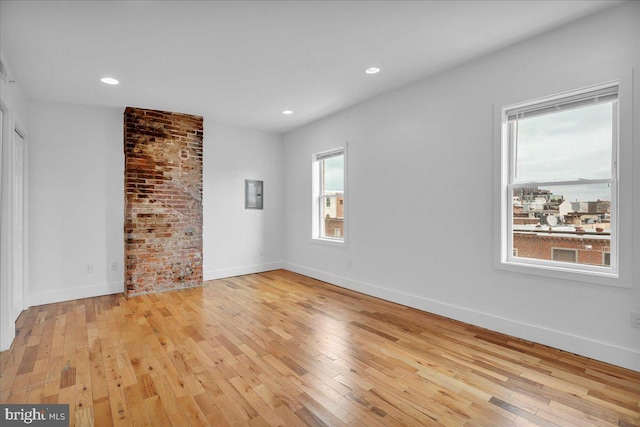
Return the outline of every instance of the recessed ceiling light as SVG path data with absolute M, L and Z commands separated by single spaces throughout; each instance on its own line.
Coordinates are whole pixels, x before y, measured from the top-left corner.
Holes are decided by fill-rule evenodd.
M 293 111 L 291 110 L 285 110 L 281 113 L 284 115 L 289 115 L 293 114 Z
M 105 78 L 101 78 L 101 82 L 111 85 L 118 85 L 119 83 L 119 81 L 113 78 L 109 77 L 103 77 Z
M 366 68 L 365 73 L 370 74 L 378 74 L 376 73 L 380 72 L 380 68 L 376 67 L 371 67 L 367 69 Z

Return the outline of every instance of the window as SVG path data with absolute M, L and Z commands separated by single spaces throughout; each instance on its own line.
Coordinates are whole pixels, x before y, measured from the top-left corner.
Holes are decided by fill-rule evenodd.
M 313 171 L 314 176 L 313 183 L 314 204 L 313 209 L 313 230 L 312 237 L 319 240 L 337 243 L 344 243 L 345 231 L 345 208 L 344 204 L 345 196 L 345 148 L 340 148 L 326 152 L 314 154 Z
M 577 249 L 552 248 L 552 260 L 557 261 L 575 263 L 577 262 Z
M 618 142 L 618 101 L 619 85 L 617 82 L 502 108 L 502 187 L 503 195 L 501 263 L 556 270 L 607 275 L 617 275 L 617 202 L 618 175 L 617 164 Z M 603 247 L 611 248 L 605 258 L 601 255 Z

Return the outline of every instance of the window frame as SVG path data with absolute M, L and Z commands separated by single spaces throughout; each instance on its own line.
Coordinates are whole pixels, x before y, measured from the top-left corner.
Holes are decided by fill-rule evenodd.
M 592 87 L 590 87 L 504 107 L 503 112 L 506 129 L 505 142 L 509 157 L 507 191 L 512 195 L 514 189 L 536 186 L 569 186 L 607 184 L 611 185 L 611 212 L 612 222 L 610 247 L 617 248 L 616 210 L 617 202 L 617 186 L 618 178 L 617 163 L 619 130 L 618 125 L 619 121 L 618 104 L 619 82 L 615 81 Z M 517 160 L 513 135 L 515 131 L 514 122 L 508 119 L 513 115 L 513 110 L 538 111 L 542 108 L 548 111 L 553 111 L 553 103 L 563 104 L 583 98 L 590 98 L 594 92 L 605 92 L 612 90 L 616 93 L 612 121 L 611 174 L 609 178 L 570 181 L 524 182 L 518 183 L 515 174 L 515 167 Z M 557 260 L 540 260 L 533 258 L 522 258 L 515 256 L 507 257 L 507 262 L 514 262 L 544 267 L 577 270 L 587 273 L 617 276 L 617 250 L 611 250 L 611 266 L 594 266 L 575 262 L 569 267 L 557 264 Z M 508 251 L 513 248 L 513 203 L 508 203 L 507 210 L 509 215 L 507 237 Z
M 348 143 L 345 143 L 343 146 L 315 153 L 312 156 L 312 231 L 311 242 L 325 244 L 336 246 L 347 246 L 348 227 L 347 198 L 348 189 L 347 176 L 347 161 L 348 157 L 347 152 Z M 334 236 L 335 231 L 329 236 L 324 229 L 324 219 L 322 216 L 323 208 L 330 197 L 336 197 L 336 202 L 339 198 L 335 195 L 323 194 L 323 185 L 324 179 L 320 165 L 322 160 L 332 157 L 343 155 L 343 182 L 344 186 L 342 195 L 343 199 L 342 209 L 343 213 L 343 229 L 342 236 L 338 237 Z M 336 211 L 338 208 L 338 203 L 336 203 Z
M 495 161 L 494 176 L 494 268 L 507 271 L 596 284 L 630 288 L 634 272 L 632 259 L 640 252 L 633 246 L 632 213 L 635 202 L 632 191 L 633 145 L 633 71 L 628 71 L 613 76 L 609 73 L 594 81 L 593 76 L 575 80 L 575 74 L 565 81 L 573 82 L 568 86 L 560 81 L 554 82 L 553 88 L 538 93 L 539 97 L 535 97 L 535 90 L 522 88 L 519 92 L 529 94 L 526 96 L 518 96 L 518 91 L 511 91 L 502 102 L 494 102 L 494 157 Z M 614 219 L 612 233 L 616 237 L 611 244 L 617 255 L 615 268 L 575 264 L 563 264 L 549 261 L 514 257 L 509 252 L 508 239 L 512 239 L 513 212 L 511 207 L 513 201 L 508 188 L 511 157 L 510 145 L 507 136 L 507 122 L 506 111 L 518 106 L 559 99 L 613 85 L 618 86 L 617 142 L 613 154 L 618 160 L 615 169 L 617 184 L 612 190 L 617 200 L 611 202 L 611 211 Z M 532 101 L 520 102 L 528 97 Z

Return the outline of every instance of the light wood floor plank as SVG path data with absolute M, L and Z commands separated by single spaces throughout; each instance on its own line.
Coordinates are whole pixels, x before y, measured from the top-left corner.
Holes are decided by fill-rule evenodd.
M 640 373 L 613 366 L 343 289 L 283 270 L 205 282 L 203 287 L 126 298 L 119 294 L 33 307 L 23 312 L 16 323 L 17 335 L 11 349 L 0 354 L 0 398 L 2 403 L 69 403 L 71 426 L 362 426 L 373 427 L 402 426 L 640 426 Z

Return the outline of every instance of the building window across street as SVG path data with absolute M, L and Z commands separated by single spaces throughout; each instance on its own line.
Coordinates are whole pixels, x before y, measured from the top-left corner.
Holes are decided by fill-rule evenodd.
M 312 221 L 313 225 L 312 238 L 321 240 L 340 243 L 344 242 L 345 230 L 345 149 L 340 148 L 314 155 L 313 168 L 313 187 L 314 198 L 313 217 Z
M 502 189 L 506 194 L 506 209 L 502 213 L 503 235 L 502 262 L 538 267 L 588 273 L 608 273 L 617 269 L 617 201 L 618 176 L 617 163 L 618 141 L 618 83 L 616 82 L 502 108 L 502 148 L 503 152 Z
M 556 261 L 569 262 L 573 263 L 577 262 L 577 249 L 552 248 L 552 260 Z

